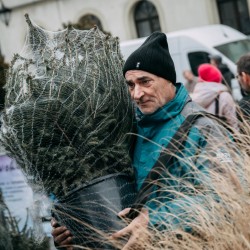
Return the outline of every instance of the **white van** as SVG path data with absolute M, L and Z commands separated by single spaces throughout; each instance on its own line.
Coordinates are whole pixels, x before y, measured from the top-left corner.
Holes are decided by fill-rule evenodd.
M 240 56 L 246 53 L 250 52 L 250 39 L 242 33 L 230 27 L 223 25 L 210 25 L 206 26 L 167 33 L 167 37 L 169 46 L 170 53 L 174 61 L 177 75 L 177 81 L 184 82 L 183 73 L 184 70 L 189 69 L 197 76 L 197 67 L 202 63 L 209 62 L 209 55 L 219 55 L 222 57 L 223 63 L 227 64 L 233 74 L 236 75 L 236 63 Z M 121 42 L 121 51 L 125 59 L 145 41 L 146 37 L 127 41 Z M 235 100 L 240 100 L 242 97 L 238 82 L 235 78 L 232 82 L 233 95 Z

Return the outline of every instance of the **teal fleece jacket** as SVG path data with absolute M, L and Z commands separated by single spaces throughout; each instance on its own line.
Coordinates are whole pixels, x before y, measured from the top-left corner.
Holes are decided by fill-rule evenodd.
M 207 202 L 200 196 L 195 194 L 194 190 L 200 187 L 209 186 L 209 176 L 206 171 L 209 164 L 206 155 L 213 154 L 217 154 L 218 152 L 213 153 L 206 139 L 207 136 L 213 136 L 219 140 L 220 129 L 217 126 L 211 119 L 205 117 L 198 119 L 197 123 L 191 129 L 186 140 L 184 150 L 180 153 L 171 166 L 165 166 L 166 169 L 150 197 L 146 205 L 149 210 L 151 225 L 161 228 L 169 228 L 174 229 L 181 228 L 187 231 L 192 230 L 188 223 L 193 222 L 191 212 L 193 213 L 198 203 L 203 205 Z M 191 101 L 187 91 L 181 83 L 176 83 L 176 95 L 174 99 L 152 114 L 148 115 L 144 115 L 137 109 L 137 137 L 133 157 L 133 164 L 135 171 L 137 186 L 138 191 L 146 177 L 158 158 L 162 149 L 165 148 L 173 136 L 189 114 L 203 110 L 200 106 Z

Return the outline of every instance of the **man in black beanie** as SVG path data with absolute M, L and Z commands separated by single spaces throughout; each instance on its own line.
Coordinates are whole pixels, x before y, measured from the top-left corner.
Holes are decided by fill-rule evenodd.
M 170 55 L 166 35 L 160 32 L 155 32 L 149 36 L 141 46 L 128 57 L 123 68 L 123 72 L 131 96 L 137 107 L 137 133 L 138 133 L 133 156 L 133 165 L 135 169 L 138 192 L 141 189 L 148 174 L 159 159 L 160 152 L 167 147 L 170 141 L 188 116 L 193 113 L 201 111 L 203 109 L 191 100 L 183 84 L 176 82 L 176 75 L 174 63 Z M 193 165 L 195 164 L 197 171 L 195 177 L 185 181 L 195 190 L 204 184 L 204 187 L 208 184 L 202 183 L 202 176 L 207 175 L 204 166 L 208 165 L 208 161 L 209 157 L 204 157 L 204 153 L 209 154 L 210 142 L 206 138 L 212 138 L 213 143 L 220 145 L 224 138 L 217 123 L 207 117 L 202 116 L 196 121 L 191 129 L 194 133 L 189 133 L 187 139 L 183 143 L 185 152 L 178 159 L 176 157 L 170 167 L 165 165 L 166 171 L 160 175 L 161 180 L 157 180 L 157 192 L 153 192 L 149 197 L 140 214 L 125 228 L 113 234 L 113 238 L 118 239 L 127 235 L 131 235 L 129 240 L 123 249 L 142 249 L 148 234 L 147 227 L 162 230 L 169 228 L 176 230 L 180 229 L 186 232 L 192 232 L 190 225 L 190 221 L 194 220 L 195 208 L 193 204 L 204 206 L 205 202 L 201 196 L 182 192 L 179 199 L 172 194 L 180 192 L 181 183 L 184 178 L 193 174 Z M 213 151 L 217 152 L 220 157 L 227 158 L 227 162 L 232 162 L 230 155 L 222 151 L 220 147 L 213 146 Z M 195 152 L 203 152 L 195 156 L 196 161 L 188 164 L 186 160 L 189 156 L 194 156 Z M 128 208 L 119 213 L 119 216 L 124 217 L 131 210 Z M 226 160 L 217 158 L 221 162 Z M 161 161 L 162 164 L 166 163 Z
M 207 191 L 204 195 L 201 190 L 209 190 L 207 179 L 207 167 L 209 167 L 210 158 L 217 162 L 232 162 L 229 154 L 222 150 L 221 143 L 225 140 L 219 126 L 215 121 L 203 116 L 196 120 L 190 131 L 186 131 L 187 137 L 183 143 L 183 148 L 169 165 L 159 160 L 160 152 L 167 147 L 179 128 L 190 114 L 201 111 L 201 107 L 192 102 L 183 84 L 176 82 L 176 76 L 175 67 L 169 51 L 166 34 L 159 32 L 155 32 L 145 40 L 143 44 L 129 56 L 124 65 L 123 72 L 132 99 L 135 103 L 137 115 L 137 135 L 133 155 L 133 165 L 136 175 L 136 181 L 138 192 L 141 189 L 147 176 L 158 161 L 167 169 L 161 173 L 159 179 L 151 179 L 155 186 L 152 193 L 148 197 L 138 216 L 134 218 L 128 226 L 113 234 L 111 238 L 116 240 L 122 238 L 130 237 L 122 250 L 133 249 L 149 249 L 145 245 L 149 233 L 148 228 L 160 230 L 182 230 L 186 232 L 192 232 L 191 221 L 198 217 L 196 209 L 200 205 L 209 210 L 206 206 L 213 197 Z M 70 233 L 62 227 L 54 230 L 52 234 L 56 242 L 61 245 L 60 241 L 66 244 L 70 243 Z M 125 217 L 129 213 L 130 207 L 120 212 L 118 216 Z
M 142 113 L 147 114 L 152 113 L 163 106 L 175 96 L 175 91 L 176 75 L 174 63 L 169 52 L 166 36 L 164 33 L 154 32 L 151 36 L 147 38 L 145 42 L 135 51 L 128 57 L 123 68 L 123 73 L 127 81 L 131 95 Z M 137 91 L 138 87 L 142 86 L 151 85 L 152 82 L 160 83 L 152 86 L 152 88 L 145 88 L 145 91 L 150 90 L 148 94 L 145 92 L 142 94 L 146 94 L 146 97 L 141 98 L 142 93 Z M 141 84 L 135 84 L 134 80 L 139 78 Z

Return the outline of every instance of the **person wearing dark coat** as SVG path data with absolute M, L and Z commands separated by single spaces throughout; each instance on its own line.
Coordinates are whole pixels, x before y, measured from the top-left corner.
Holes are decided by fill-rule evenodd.
M 232 92 L 231 80 L 235 77 L 234 76 L 226 64 L 222 63 L 222 59 L 221 56 L 217 55 L 210 55 L 210 63 L 219 69 L 223 77 L 222 83 L 227 86 L 230 91 Z
M 242 113 L 244 119 L 250 123 L 250 53 L 249 53 L 240 57 L 240 58 L 237 63 L 237 71 L 238 75 L 237 76 L 239 83 L 245 94 L 239 103 L 240 110 Z

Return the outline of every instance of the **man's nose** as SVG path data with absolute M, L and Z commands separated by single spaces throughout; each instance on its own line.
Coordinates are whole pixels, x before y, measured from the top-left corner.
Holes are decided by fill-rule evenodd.
M 134 100 L 140 100 L 143 95 L 144 95 L 144 91 L 143 90 L 140 86 L 136 85 L 134 89 L 134 95 L 133 96 Z

